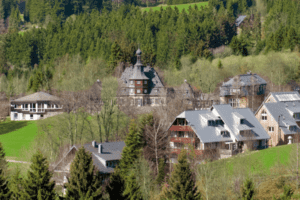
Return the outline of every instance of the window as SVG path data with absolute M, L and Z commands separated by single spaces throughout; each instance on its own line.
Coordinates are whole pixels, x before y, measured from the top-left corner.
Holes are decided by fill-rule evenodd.
M 142 92 L 141 91 L 140 89 L 137 89 L 137 92 L 138 94 Z
M 214 126 L 215 124 L 216 123 L 212 120 L 209 120 L 208 122 L 208 126 Z
M 141 81 L 137 81 L 137 84 L 141 84 Z
M 155 104 L 154 103 L 154 99 L 150 99 L 151 105 Z
M 147 81 L 144 81 L 144 84 L 147 84 Z
M 179 132 L 179 137 L 184 137 L 184 132 L 180 131 Z
M 229 132 L 227 131 L 221 131 L 221 135 L 224 137 L 229 137 Z
M 269 132 L 274 132 L 274 127 L 269 127 Z
M 241 119 L 240 122 L 240 124 L 244 124 L 244 119 Z
M 239 99 L 229 99 L 229 103 L 233 108 L 238 107 L 239 107 Z
M 30 114 L 30 119 L 33 119 L 33 114 Z
M 289 126 L 289 130 L 293 132 L 296 132 L 297 131 L 297 127 L 295 126 Z
M 14 113 L 14 118 L 15 120 L 18 119 L 18 113 Z
M 144 103 L 147 104 L 147 99 L 145 99 Z
M 18 106 L 15 104 L 14 107 L 15 108 Z
M 43 118 L 43 114 L 41 114 L 40 117 Z
M 133 81 L 130 81 L 131 86 L 133 83 Z
M 261 115 L 262 119 L 263 120 L 267 120 L 267 114 L 265 110 L 263 110 Z
M 144 91 L 145 95 L 147 93 L 147 89 L 145 89 Z
M 134 89 L 130 89 L 130 93 L 133 94 L 134 93 Z
M 292 116 L 296 119 L 300 119 L 300 113 L 296 113 Z

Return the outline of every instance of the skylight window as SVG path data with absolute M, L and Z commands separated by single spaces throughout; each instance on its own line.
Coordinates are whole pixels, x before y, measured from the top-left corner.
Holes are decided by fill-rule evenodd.
M 277 97 L 279 101 L 300 101 L 300 97 L 296 94 L 279 94 L 281 95 L 276 95 L 276 97 Z

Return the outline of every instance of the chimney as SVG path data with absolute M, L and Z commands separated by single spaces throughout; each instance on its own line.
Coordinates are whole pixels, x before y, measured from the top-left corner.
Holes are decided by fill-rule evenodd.
M 98 147 L 98 153 L 101 154 L 102 154 L 102 144 L 99 144 Z
M 95 149 L 97 145 L 97 144 L 95 140 L 93 142 L 92 140 L 92 145 Z
M 99 78 L 98 80 L 97 78 L 97 82 L 100 82 Z

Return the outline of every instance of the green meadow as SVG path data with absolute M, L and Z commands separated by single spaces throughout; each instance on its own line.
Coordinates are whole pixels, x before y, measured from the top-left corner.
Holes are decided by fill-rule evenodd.
M 146 11 L 148 12 L 151 8 L 154 11 L 159 11 L 161 6 L 164 9 L 168 8 L 166 7 L 171 7 L 173 10 L 175 7 L 176 6 L 180 12 L 181 12 L 184 8 L 187 13 L 188 13 L 188 8 L 191 6 L 197 5 L 198 7 L 198 8 L 208 5 L 208 2 L 200 2 L 196 3 L 182 4 L 175 5 L 171 5 L 169 6 L 165 4 L 154 7 L 150 7 L 142 8 L 141 7 L 142 11 Z
M 29 147 L 31 143 L 34 139 L 37 134 L 37 126 L 35 121 L 8 121 L 10 122 L 0 123 L 0 141 L 2 144 L 5 151 L 7 157 L 14 159 L 16 158 L 18 160 L 19 155 L 22 148 L 29 148 Z

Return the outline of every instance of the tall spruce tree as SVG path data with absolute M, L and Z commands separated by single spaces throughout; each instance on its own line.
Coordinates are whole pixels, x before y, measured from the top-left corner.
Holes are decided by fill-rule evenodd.
M 125 187 L 125 183 L 121 176 L 119 168 L 117 167 L 112 174 L 111 174 L 109 183 L 106 187 L 106 190 L 109 195 L 109 198 L 115 200 L 122 200 L 124 199 L 123 194 Z
M 242 199 L 245 200 L 252 200 L 254 198 L 255 192 L 254 184 L 252 180 L 248 179 L 246 179 L 244 183 L 242 189 L 241 187 Z
M 20 199 L 37 200 L 41 200 L 39 199 L 47 200 L 51 200 L 55 198 L 55 191 L 54 193 L 55 182 L 49 180 L 52 178 L 52 174 L 49 170 L 49 164 L 46 159 L 39 150 L 37 153 L 33 155 L 33 156 L 31 160 L 32 164 L 31 163 L 30 169 L 27 173 L 27 178 L 23 184 L 24 188 L 24 192 L 22 194 L 22 198 Z
M 158 174 L 156 178 L 156 183 L 160 185 L 164 180 L 165 176 L 165 162 L 163 158 L 160 158 L 159 161 Z
M 10 179 L 9 186 L 11 193 L 11 197 L 9 198 L 16 200 L 20 199 L 23 191 L 23 180 L 21 176 L 20 175 L 20 170 L 18 167 Z
M 3 169 L 4 173 L 6 171 L 7 167 L 7 162 L 5 158 L 5 154 L 1 141 L 0 143 L 0 169 Z
M 167 193 L 167 197 L 172 199 L 181 200 L 190 200 L 201 199 L 201 193 L 197 192 L 197 186 L 196 188 L 195 183 L 192 179 L 192 172 L 189 165 L 187 158 L 187 151 L 183 149 L 182 149 L 178 157 L 178 164 L 175 165 L 175 168 L 171 175 L 171 177 L 169 181 L 169 185 L 170 187 Z
M 121 173 L 123 177 L 127 176 L 127 174 L 129 170 L 132 166 L 134 162 L 138 157 L 139 153 L 140 155 L 142 144 L 143 146 L 142 139 L 141 128 L 140 131 L 135 121 L 133 119 L 130 124 L 129 131 L 125 141 L 126 146 L 124 148 L 122 152 L 122 158 L 121 158 L 119 166 L 120 166 Z
M 81 147 L 78 151 L 71 165 L 70 172 L 70 177 L 66 186 L 67 191 L 66 195 L 66 199 L 73 200 L 81 199 L 98 200 L 102 200 L 101 178 L 99 173 L 95 171 L 95 167 L 93 163 L 91 154 L 85 151 L 84 147 Z
M 4 174 L 3 169 L 0 168 L 0 200 L 5 200 L 10 199 L 10 197 L 11 193 L 9 189 L 7 180 Z
M 131 170 L 129 174 L 125 183 L 126 185 L 123 195 L 127 200 L 142 200 L 142 195 L 140 189 L 140 187 L 138 186 L 136 178 L 133 170 Z

